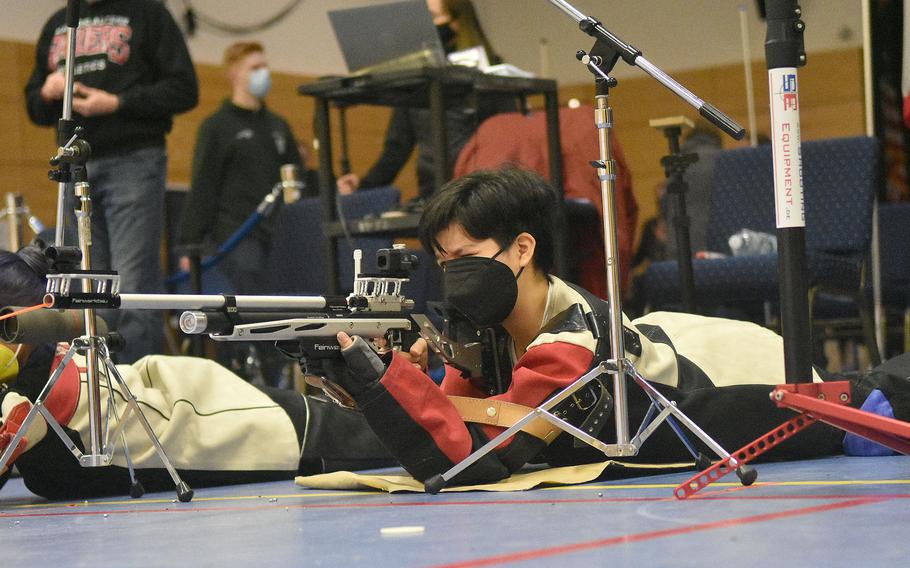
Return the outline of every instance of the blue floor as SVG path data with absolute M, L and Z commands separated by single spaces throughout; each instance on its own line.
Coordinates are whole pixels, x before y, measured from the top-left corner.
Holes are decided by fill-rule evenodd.
M 0 493 L 0 550 L 18 566 L 45 566 L 52 563 L 70 566 L 503 566 L 701 566 L 730 563 L 740 566 L 772 566 L 784 562 L 797 566 L 909 566 L 910 558 L 910 457 L 838 458 L 759 465 L 759 482 L 751 488 L 740 488 L 732 475 L 687 501 L 676 501 L 672 489 L 692 474 L 673 474 L 513 493 L 396 494 L 303 490 L 289 481 L 198 490 L 191 504 L 176 503 L 172 493 L 149 494 L 140 499 L 121 498 L 51 504 L 28 493 L 20 479 L 12 479 Z M 382 528 L 409 527 L 397 535 L 386 534 Z

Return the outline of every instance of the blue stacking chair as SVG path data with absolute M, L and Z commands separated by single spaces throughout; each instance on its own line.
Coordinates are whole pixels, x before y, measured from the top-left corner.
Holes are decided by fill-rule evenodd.
M 325 273 L 328 265 L 323 231 L 321 202 L 319 196 L 302 199 L 283 208 L 276 222 L 268 263 L 271 289 L 280 294 L 325 294 L 327 290 Z M 370 215 L 378 215 L 395 207 L 399 203 L 400 195 L 398 188 L 389 187 L 366 190 L 345 196 L 339 196 L 340 208 L 346 219 L 355 219 Z M 336 245 L 339 274 L 339 290 L 350 293 L 353 283 L 353 263 L 352 248 L 345 238 L 339 238 Z M 393 238 L 386 236 L 372 237 L 357 237 L 353 239 L 353 246 L 364 251 L 363 271 L 368 272 L 376 271 L 375 254 L 378 249 L 391 246 Z
M 384 236 L 353 237 L 353 243 L 349 243 L 346 238 L 339 238 L 336 245 L 338 266 L 339 290 L 346 292 L 352 291 L 353 281 L 353 253 L 352 246 L 363 251 L 362 271 L 368 273 L 376 271 L 376 251 L 382 248 L 389 248 L 393 242 L 392 236 Z M 359 191 L 345 196 L 338 196 L 340 213 L 344 215 L 345 219 L 357 219 L 372 215 L 377 216 L 398 206 L 400 202 L 400 193 L 398 189 L 393 187 L 385 187 Z
M 882 302 L 889 318 L 896 312 L 902 315 L 903 344 L 900 353 L 910 352 L 910 255 L 905 247 L 910 240 L 910 202 L 880 204 L 879 211 L 879 242 L 882 289 Z
M 327 267 L 325 244 L 322 228 L 322 211 L 319 197 L 308 197 L 286 206 L 281 209 L 275 224 L 267 263 L 268 269 L 269 288 L 276 294 L 321 295 L 327 292 L 325 273 Z
M 422 250 L 417 250 L 416 254 L 418 258 L 418 267 L 412 274 L 409 282 L 405 283 L 403 287 L 404 295 L 415 302 L 414 313 L 427 314 L 426 305 L 427 301 L 442 301 L 441 269 L 436 263 L 435 257 L 426 253 Z
M 879 234 L 883 304 L 887 307 L 897 309 L 903 313 L 903 352 L 910 352 L 910 254 L 905 247 L 910 243 L 910 202 L 885 204 L 879 206 Z
M 873 336 L 872 315 L 863 293 L 865 266 L 870 244 L 873 199 L 880 185 L 880 143 L 868 136 L 803 142 L 802 148 L 806 222 L 807 273 L 810 292 L 810 311 L 814 297 L 822 291 L 849 298 L 856 304 L 862 320 L 866 342 L 874 360 L 879 359 Z M 727 239 L 744 228 L 775 234 L 775 218 L 771 146 L 724 151 L 718 155 L 712 186 L 708 244 L 710 250 L 731 254 Z M 701 308 L 720 305 L 744 308 L 753 312 L 779 300 L 778 255 L 693 259 L 696 300 Z M 647 303 L 653 308 L 671 308 L 680 301 L 678 268 L 676 260 L 653 263 L 644 274 L 644 289 Z
M 901 329 L 903 342 L 897 353 L 910 352 L 910 256 L 905 248 L 910 239 L 910 203 L 884 203 L 878 207 L 879 223 L 879 244 L 882 302 L 887 323 L 897 320 L 901 321 L 900 326 L 886 325 L 886 330 L 890 332 L 897 328 Z M 858 315 L 854 304 L 829 294 L 820 294 L 816 304 L 816 316 L 823 320 L 826 327 L 835 331 L 837 335 L 849 335 Z M 864 293 L 866 302 L 871 303 L 873 298 L 871 278 L 867 278 Z M 886 341 L 886 347 L 896 345 Z

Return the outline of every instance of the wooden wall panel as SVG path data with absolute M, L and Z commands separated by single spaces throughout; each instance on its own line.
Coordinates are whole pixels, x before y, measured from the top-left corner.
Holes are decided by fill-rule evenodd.
M 34 47 L 27 43 L 0 40 L 0 75 L 14 80 L 0 83 L 0 146 L 5 150 L 0 155 L 0 193 L 16 190 L 25 194 L 28 205 L 49 225 L 53 220 L 57 186 L 46 179 L 47 161 L 54 149 L 54 129 L 35 127 L 26 117 L 23 88 L 33 65 Z M 649 77 L 644 75 L 623 79 L 611 96 L 618 136 L 630 166 L 643 221 L 655 213 L 654 188 L 665 179 L 658 160 L 668 150 L 664 136 L 647 125 L 650 118 L 678 115 L 699 118 L 694 110 Z M 800 70 L 802 131 L 804 140 L 863 134 L 861 51 L 852 49 L 810 55 L 809 66 Z M 229 96 L 229 85 L 219 66 L 197 65 L 200 82 L 200 106 L 177 118 L 168 140 L 169 158 L 169 184 L 188 185 L 197 126 Z M 705 100 L 727 112 L 745 126 L 747 122 L 744 75 L 741 66 L 733 65 L 674 73 L 675 78 Z M 347 116 L 352 170 L 362 175 L 380 153 L 390 110 L 367 106 L 350 109 Z M 296 94 L 296 86 L 313 78 L 274 72 L 272 91 L 267 100 L 270 108 L 288 119 L 298 139 L 312 143 L 312 100 Z M 768 98 L 766 72 L 762 61 L 753 63 L 753 79 L 758 115 L 758 132 L 768 132 Z M 575 97 L 587 105 L 593 101 L 593 89 L 590 84 L 564 86 L 560 90 L 563 102 Z M 397 181 L 405 199 L 416 195 L 415 161 L 413 157 Z M 333 112 L 334 154 L 336 161 L 340 158 L 337 114 Z M 725 148 L 742 144 L 725 136 Z M 309 161 L 313 167 L 316 163 L 315 154 Z

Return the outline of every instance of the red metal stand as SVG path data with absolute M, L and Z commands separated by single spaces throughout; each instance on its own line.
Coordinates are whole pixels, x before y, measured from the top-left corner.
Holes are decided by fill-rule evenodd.
M 802 383 L 778 385 L 770 396 L 777 406 L 794 410 L 800 414 L 740 449 L 732 453 L 730 457 L 715 464 L 694 476 L 676 488 L 674 493 L 678 499 L 686 499 L 736 469 L 730 465 L 730 459 L 735 458 L 739 464 L 745 464 L 798 433 L 816 421 L 821 421 L 843 430 L 866 438 L 904 454 L 910 455 L 910 423 L 905 422 L 849 407 L 851 391 L 849 382 L 829 382 L 825 383 Z

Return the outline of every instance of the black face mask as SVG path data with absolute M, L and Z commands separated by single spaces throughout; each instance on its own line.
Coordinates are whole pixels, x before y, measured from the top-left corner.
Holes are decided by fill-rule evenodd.
M 523 266 L 515 276 L 507 265 L 494 259 L 505 250 L 501 249 L 493 258 L 481 257 L 464 257 L 447 261 L 444 266 L 443 281 L 446 303 L 463 315 L 475 326 L 479 328 L 491 327 L 502 323 L 514 309 L 518 296 L 517 280 L 523 270 Z
M 450 24 L 446 23 L 447 24 L 436 25 L 436 30 L 443 47 L 446 54 L 449 54 L 455 51 L 455 37 L 456 35 Z

